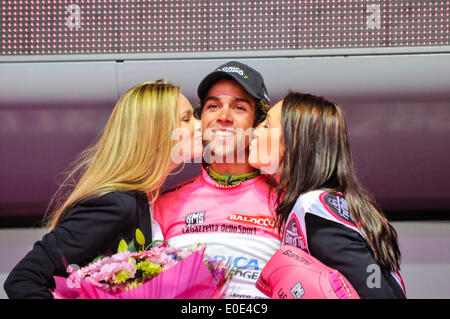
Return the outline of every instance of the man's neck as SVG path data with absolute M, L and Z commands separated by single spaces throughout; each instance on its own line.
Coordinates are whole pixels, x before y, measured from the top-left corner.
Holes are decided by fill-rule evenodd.
M 241 175 L 256 171 L 258 170 L 254 168 L 247 163 L 211 163 L 210 165 L 211 169 L 220 174 L 223 175 L 231 174 L 232 175 Z

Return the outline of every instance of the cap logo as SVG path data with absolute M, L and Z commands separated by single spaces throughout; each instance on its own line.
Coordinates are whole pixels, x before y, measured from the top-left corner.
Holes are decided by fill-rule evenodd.
M 243 70 L 238 67 L 228 66 L 230 67 L 224 67 L 220 69 L 220 68 L 216 71 L 221 71 L 229 73 L 235 73 L 239 74 L 242 78 L 247 79 L 248 77 L 249 76 L 245 75 Z

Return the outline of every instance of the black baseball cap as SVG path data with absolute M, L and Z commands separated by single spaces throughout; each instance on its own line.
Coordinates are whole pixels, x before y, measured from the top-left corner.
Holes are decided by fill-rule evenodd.
M 230 78 L 236 81 L 252 96 L 257 100 L 264 99 L 270 102 L 264 80 L 262 76 L 259 72 L 247 65 L 236 61 L 230 61 L 220 66 L 214 71 L 206 76 L 199 85 L 197 93 L 201 101 L 205 98 L 208 91 L 213 84 L 222 79 Z

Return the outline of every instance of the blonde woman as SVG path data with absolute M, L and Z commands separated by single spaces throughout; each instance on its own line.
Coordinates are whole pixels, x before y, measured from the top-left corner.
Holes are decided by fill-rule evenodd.
M 100 138 L 96 144 L 83 152 L 57 194 L 73 179 L 77 180 L 75 186 L 56 208 L 49 223 L 49 231 L 18 264 L 11 272 L 4 285 L 5 290 L 9 298 L 52 298 L 50 291 L 54 286 L 53 276 L 66 276 L 66 266 L 70 264 L 82 265 L 99 255 L 116 251 L 120 239 L 125 238 L 129 243 L 134 237 L 136 228 L 142 229 L 148 244 L 152 239 L 152 234 L 150 206 L 158 196 L 160 188 L 168 174 L 182 161 L 194 157 L 201 147 L 201 133 L 196 129 L 192 106 L 181 93 L 178 87 L 162 80 L 154 82 L 141 83 L 128 90 L 118 101 Z M 172 132 L 187 131 L 179 138 Z M 174 154 L 175 147 L 179 152 Z

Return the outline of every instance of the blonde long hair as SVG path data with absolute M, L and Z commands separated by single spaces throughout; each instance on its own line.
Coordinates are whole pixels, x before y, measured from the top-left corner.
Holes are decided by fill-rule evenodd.
M 64 212 L 81 200 L 102 195 L 115 191 L 141 191 L 146 192 L 150 199 L 150 203 L 154 202 L 159 194 L 159 190 L 167 176 L 171 161 L 171 150 L 176 141 L 171 140 L 171 135 L 177 124 L 177 101 L 180 88 L 161 79 L 155 82 L 144 82 L 133 87 L 123 94 L 115 106 L 99 140 L 80 154 L 53 198 L 49 207 L 56 206 L 47 225 L 50 229 L 54 229 Z M 64 191 L 67 187 L 71 190 L 68 195 L 64 196 Z

